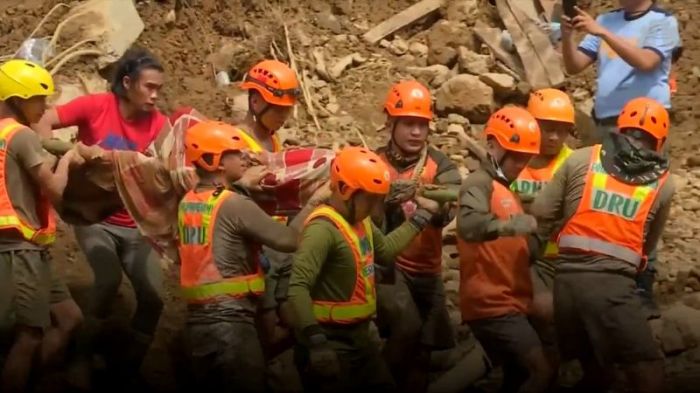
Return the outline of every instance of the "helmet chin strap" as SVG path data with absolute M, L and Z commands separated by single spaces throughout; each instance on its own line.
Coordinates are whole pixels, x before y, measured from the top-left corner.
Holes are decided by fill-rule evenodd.
M 18 121 L 23 124 L 27 126 L 31 125 L 30 124 L 30 123 L 24 114 L 21 110 L 19 106 L 14 99 L 10 99 L 6 101 L 5 102 L 5 103 L 10 110 L 15 116 Z
M 508 154 L 508 153 L 509 152 L 505 151 L 502 157 L 498 160 L 496 159 L 492 153 L 488 153 L 491 163 L 494 167 L 496 171 L 497 176 L 503 180 L 507 182 L 511 182 L 510 181 L 505 175 L 505 174 L 502 169 L 501 165 L 504 161 Z
M 252 104 L 252 97 L 250 94 L 248 98 L 248 103 L 249 109 L 252 115 L 253 115 L 253 119 L 257 125 L 271 135 L 272 135 L 276 132 L 273 130 L 271 130 L 263 123 L 262 118 L 266 112 L 270 109 L 270 105 L 266 103 L 264 109 L 258 113 L 254 108 Z

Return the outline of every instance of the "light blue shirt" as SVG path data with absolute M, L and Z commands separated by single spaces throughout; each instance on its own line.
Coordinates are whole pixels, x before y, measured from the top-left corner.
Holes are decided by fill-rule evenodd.
M 662 60 L 657 68 L 649 72 L 643 72 L 634 68 L 617 55 L 601 38 L 588 34 L 580 44 L 578 49 L 590 57 L 597 60 L 598 71 L 595 104 L 595 114 L 598 119 L 618 116 L 625 104 L 632 99 L 642 96 L 650 97 L 660 102 L 667 108 L 671 107 L 670 97 L 669 76 L 671 65 L 671 56 L 673 49 L 681 45 L 677 19 L 669 13 L 653 6 L 649 11 L 640 16 L 628 17 L 621 9 L 597 16 L 597 22 L 615 35 L 630 41 L 639 47 L 650 49 L 658 53 Z

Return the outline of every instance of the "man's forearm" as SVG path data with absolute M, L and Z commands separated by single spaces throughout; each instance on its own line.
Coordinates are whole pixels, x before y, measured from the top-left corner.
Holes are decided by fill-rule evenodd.
M 652 50 L 643 48 L 639 48 L 607 30 L 600 36 L 610 47 L 616 53 L 626 62 L 633 67 L 641 71 L 648 72 L 657 67 L 661 59 L 658 53 Z
M 49 186 L 49 197 L 52 203 L 55 207 L 59 207 L 62 203 L 62 197 L 68 181 L 68 176 L 71 159 L 68 155 L 64 155 L 59 161 L 53 174 L 51 183 Z
M 566 72 L 570 75 L 574 75 L 580 73 L 582 70 L 577 64 L 576 60 L 578 49 L 573 35 L 563 37 L 562 44 L 563 59 Z

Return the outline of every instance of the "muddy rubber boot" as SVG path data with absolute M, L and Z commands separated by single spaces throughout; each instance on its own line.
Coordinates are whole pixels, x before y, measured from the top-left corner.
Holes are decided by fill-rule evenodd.
M 660 318 L 661 314 L 657 304 L 654 299 L 653 292 L 653 285 L 655 281 L 656 271 L 650 265 L 647 269 L 639 273 L 636 279 L 637 287 L 637 293 L 641 300 L 643 306 L 647 313 L 647 319 L 650 320 Z

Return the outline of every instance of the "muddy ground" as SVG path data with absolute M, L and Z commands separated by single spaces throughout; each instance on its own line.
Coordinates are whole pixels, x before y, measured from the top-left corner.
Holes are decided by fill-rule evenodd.
M 218 88 L 213 75 L 218 71 L 227 71 L 233 80 L 238 80 L 253 63 L 270 56 L 271 51 L 288 61 L 284 23 L 288 25 L 290 42 L 300 68 L 310 70 L 318 65 L 311 52 L 320 47 L 330 65 L 348 54 L 356 53 L 366 61 L 349 67 L 338 79 L 329 82 L 309 73 L 312 95 L 322 131 L 317 129 L 305 105 L 300 105 L 297 116 L 281 134 L 295 141 L 330 146 L 339 140 L 356 140 L 359 132 L 375 147 L 383 137 L 378 131 L 384 121 L 380 108 L 389 85 L 402 77 L 408 77 L 406 66 L 421 65 L 421 59 L 367 44 L 357 38 L 364 31 L 410 5 L 414 1 L 333 0 L 329 1 L 171 0 L 137 2 L 138 11 L 147 27 L 137 42 L 159 55 L 167 70 L 168 82 L 163 92 L 162 109 L 168 113 L 181 104 L 192 106 L 212 117 L 231 120 L 235 117 L 234 100 L 241 93 L 232 87 Z M 661 262 L 659 292 L 664 305 L 673 312 L 682 301 L 689 306 L 688 310 L 700 309 L 694 301 L 695 292 L 700 290 L 700 270 L 695 270 L 700 256 L 700 245 L 697 241 L 700 225 L 696 212 L 700 209 L 700 172 L 695 168 L 700 138 L 696 131 L 700 112 L 697 107 L 700 84 L 700 31 L 699 26 L 700 0 L 674 0 L 660 2 L 676 14 L 681 24 L 685 53 L 678 66 L 679 92 L 674 99 L 674 119 L 671 142 L 671 153 L 677 173 L 683 179 L 684 187 L 677 200 L 671 230 L 667 231 L 660 256 Z M 183 322 L 183 309 L 175 293 L 174 282 L 170 276 L 166 284 L 166 306 L 160 322 L 155 343 L 147 358 L 143 372 L 156 391 L 172 391 L 176 385 L 172 359 L 173 341 Z M 56 0 L 0 0 L 0 55 L 12 53 L 30 33 Z M 90 270 L 76 246 L 70 230 L 64 228 L 54 249 L 54 258 L 79 303 L 84 304 L 92 278 Z M 700 359 L 700 351 L 690 341 L 668 365 L 675 376 L 670 382 L 675 391 L 692 391 L 700 380 L 698 368 L 689 366 Z M 408 42 L 426 43 L 426 36 L 438 15 L 425 19 L 395 35 Z M 81 58 L 65 66 L 58 81 L 71 81 L 78 72 L 94 74 L 98 71 L 90 58 Z M 570 78 L 569 89 L 580 103 L 590 98 L 592 71 L 580 77 Z M 126 279 L 116 303 L 115 320 L 124 321 L 133 307 L 133 297 Z M 471 19 L 488 19 L 491 7 L 486 0 L 472 0 L 480 5 Z M 63 14 L 59 12 L 39 31 L 39 36 L 51 34 Z M 593 1 L 593 9 L 613 9 L 615 1 Z

